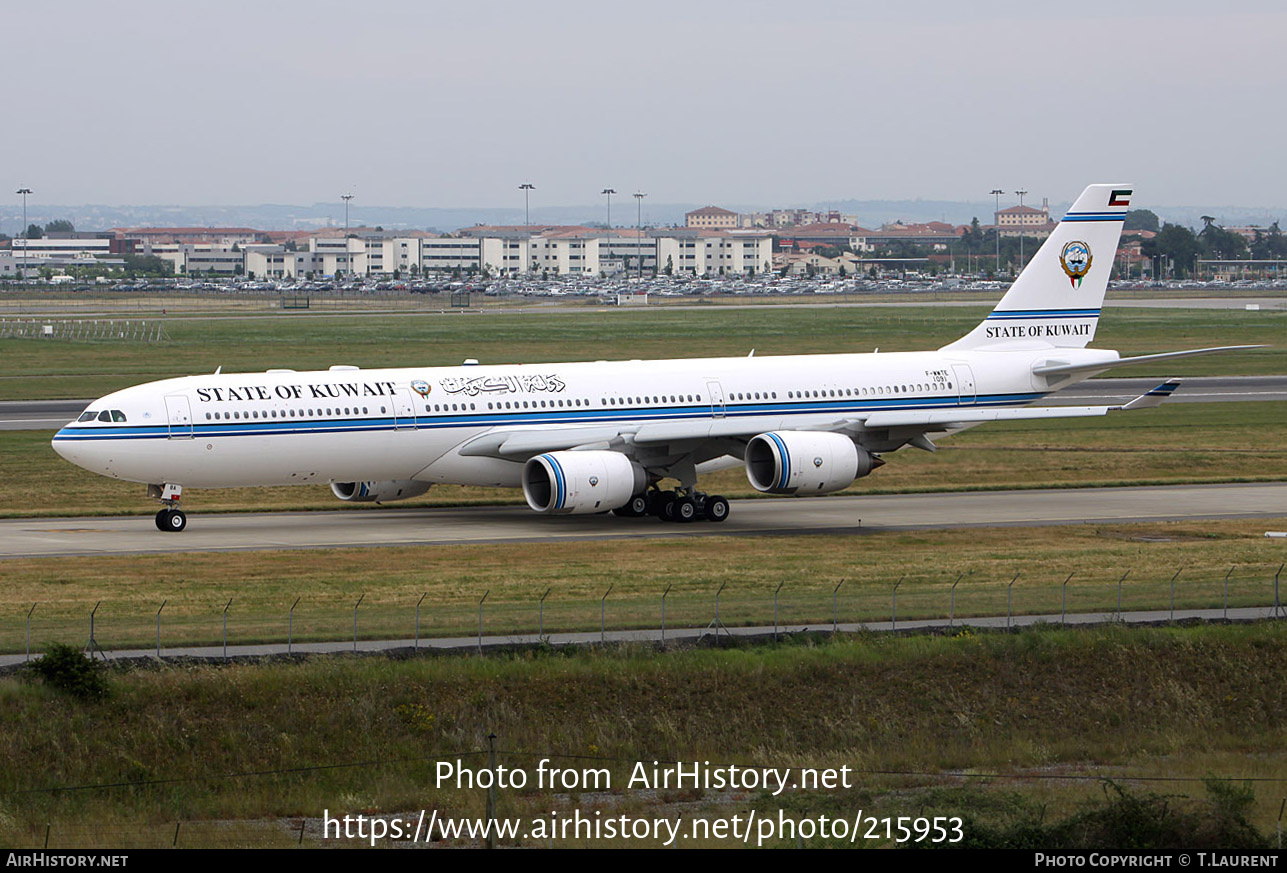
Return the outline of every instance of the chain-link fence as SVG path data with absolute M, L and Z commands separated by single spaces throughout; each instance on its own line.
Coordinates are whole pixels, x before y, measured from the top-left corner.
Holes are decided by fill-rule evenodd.
M 490 590 L 479 591 L 476 599 L 438 602 L 428 593 L 398 601 L 363 594 L 349 598 L 300 594 L 290 603 L 239 602 L 235 596 L 219 603 L 196 604 L 186 597 L 153 605 L 105 600 L 94 603 L 38 602 L 0 625 L 0 653 L 30 657 L 54 642 L 79 646 L 96 653 L 151 652 L 161 657 L 178 648 L 272 645 L 289 654 L 302 644 L 325 642 L 369 648 L 372 640 L 409 647 L 448 639 L 456 642 L 541 641 L 553 635 L 581 635 L 574 641 L 589 642 L 632 631 L 649 631 L 653 640 L 695 629 L 717 634 L 732 629 L 756 628 L 768 633 L 806 628 L 818 632 L 878 624 L 885 630 L 927 623 L 949 628 L 961 622 L 988 618 L 995 627 L 1039 618 L 1045 622 L 1134 620 L 1169 621 L 1204 609 L 1208 618 L 1230 618 L 1230 611 L 1259 606 L 1275 617 L 1283 613 L 1279 591 L 1282 566 L 1240 566 L 1223 570 L 1178 568 L 1168 576 L 1144 577 L 1127 570 L 1108 578 L 1079 577 L 1033 578 L 1019 572 L 995 579 L 978 579 L 963 573 L 934 577 L 902 576 L 883 583 L 784 581 L 773 588 L 730 584 L 707 588 L 677 583 L 653 592 L 610 585 L 597 597 L 569 597 L 549 588 L 522 600 L 497 598 Z

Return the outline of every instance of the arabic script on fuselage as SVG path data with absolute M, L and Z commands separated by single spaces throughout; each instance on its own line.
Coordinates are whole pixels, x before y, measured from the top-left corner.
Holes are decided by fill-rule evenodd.
M 566 384 L 556 375 L 538 375 L 484 376 L 472 378 L 447 378 L 440 381 L 441 389 L 450 394 L 462 394 L 467 395 L 542 392 L 557 393 L 565 390 Z

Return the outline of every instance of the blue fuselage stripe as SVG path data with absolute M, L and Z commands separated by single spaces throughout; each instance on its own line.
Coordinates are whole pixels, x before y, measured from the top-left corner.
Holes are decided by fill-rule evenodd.
M 531 411 L 514 413 L 493 411 L 397 419 L 390 417 L 332 421 L 312 420 L 253 422 L 200 423 L 182 430 L 182 436 L 197 439 L 255 436 L 318 435 L 399 430 L 435 430 L 464 427 L 481 428 L 521 425 L 569 425 L 643 423 L 712 419 L 709 404 L 670 408 Z M 789 416 L 826 413 L 850 415 L 889 410 L 931 410 L 957 408 L 961 399 L 954 393 L 947 396 L 866 398 L 862 399 L 821 398 L 737 405 L 725 403 L 723 418 L 731 419 L 770 415 Z M 115 427 L 64 427 L 52 438 L 58 442 L 169 439 L 171 433 L 167 426 L 122 425 Z M 984 406 L 1025 406 L 1046 396 L 1039 392 L 980 395 L 971 405 Z

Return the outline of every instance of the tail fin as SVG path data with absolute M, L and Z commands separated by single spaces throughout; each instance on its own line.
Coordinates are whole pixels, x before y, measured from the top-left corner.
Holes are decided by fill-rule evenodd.
M 1125 214 L 1130 203 L 1133 186 L 1120 184 L 1095 184 L 1086 188 L 986 319 L 967 335 L 942 350 L 1029 347 L 1083 348 L 1093 340 L 1114 260 Z

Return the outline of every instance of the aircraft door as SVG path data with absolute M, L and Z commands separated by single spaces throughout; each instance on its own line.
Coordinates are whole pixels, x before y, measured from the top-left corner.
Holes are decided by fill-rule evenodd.
M 165 395 L 164 400 L 166 405 L 170 439 L 177 439 L 182 438 L 191 439 L 193 435 L 192 417 L 190 403 L 186 395 Z
M 974 405 L 977 399 L 974 376 L 970 367 L 964 364 L 953 365 L 959 397 L 959 405 Z
M 725 418 L 725 400 L 721 383 L 716 380 L 708 380 L 707 382 L 712 414 L 712 418 Z
M 395 391 L 393 399 L 393 406 L 395 422 L 395 429 L 415 429 L 417 425 L 417 418 L 414 401 L 410 389 L 400 388 Z

